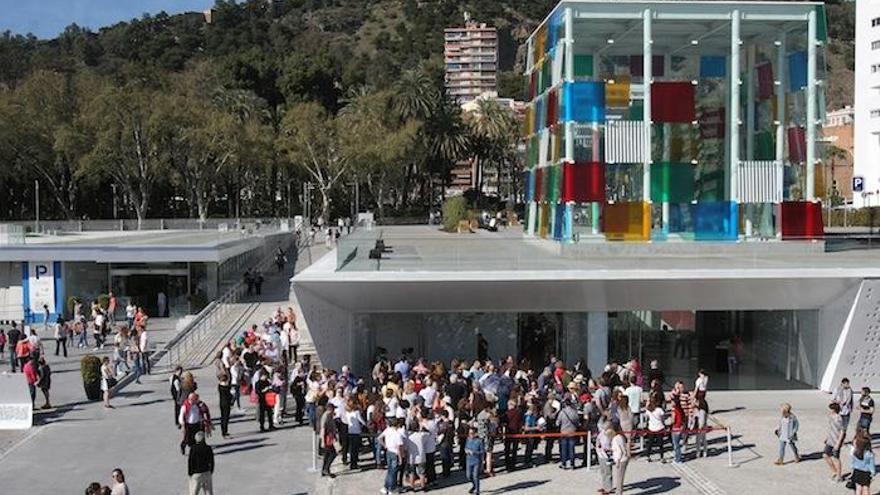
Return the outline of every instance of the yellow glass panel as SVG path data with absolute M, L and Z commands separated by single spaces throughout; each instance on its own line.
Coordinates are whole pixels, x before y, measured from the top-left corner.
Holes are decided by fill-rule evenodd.
M 630 100 L 630 80 L 629 76 L 623 75 L 617 75 L 606 83 L 605 92 L 606 99 L 605 103 L 607 107 L 625 107 L 629 106 Z
M 650 205 L 645 202 L 625 202 L 621 203 L 605 204 L 603 214 L 603 231 L 607 240 L 622 241 L 647 241 L 650 237 Z

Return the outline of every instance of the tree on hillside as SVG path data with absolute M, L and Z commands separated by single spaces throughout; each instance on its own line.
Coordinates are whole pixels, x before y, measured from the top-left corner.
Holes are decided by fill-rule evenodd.
M 163 121 L 155 107 L 155 93 L 145 88 L 108 86 L 99 92 L 87 110 L 87 121 L 94 136 L 93 147 L 83 160 L 83 167 L 76 172 L 80 177 L 92 174 L 106 175 L 122 187 L 130 200 L 137 217 L 139 230 L 147 214 L 154 186 L 166 171 L 166 162 L 161 159 L 160 146 Z
M 479 100 L 477 109 L 467 114 L 466 120 L 470 130 L 471 152 L 476 165 L 477 181 L 476 189 L 478 201 L 483 192 L 486 167 L 493 167 L 500 183 L 503 168 L 510 163 L 514 155 L 518 137 L 518 123 L 512 111 L 493 100 Z
M 303 169 L 314 184 L 321 197 L 321 217 L 326 223 L 329 219 L 330 205 L 330 192 L 348 170 L 351 163 L 341 150 L 339 121 L 317 102 L 305 102 L 293 105 L 286 113 L 281 123 L 281 133 L 279 139 L 279 145 L 292 164 Z

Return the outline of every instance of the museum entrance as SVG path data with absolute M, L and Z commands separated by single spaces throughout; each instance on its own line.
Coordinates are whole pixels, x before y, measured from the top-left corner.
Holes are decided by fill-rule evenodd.
M 111 271 L 111 287 L 118 299 L 117 318 L 124 318 L 124 309 L 130 299 L 136 305 L 144 308 L 148 316 L 155 317 L 179 317 L 189 313 L 188 286 L 189 282 L 188 273 L 185 268 L 153 269 L 143 269 L 131 267 L 118 268 L 114 265 Z
M 519 360 L 527 359 L 534 370 L 539 370 L 544 366 L 550 356 L 562 357 L 562 351 L 564 347 L 564 333 L 562 329 L 563 313 L 520 313 L 517 318 L 518 336 L 517 342 Z

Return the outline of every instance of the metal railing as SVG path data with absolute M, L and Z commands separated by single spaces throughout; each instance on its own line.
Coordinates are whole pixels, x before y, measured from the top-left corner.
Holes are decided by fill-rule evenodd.
M 167 357 L 169 367 L 177 363 L 182 363 L 181 359 L 186 357 L 190 351 L 203 343 L 205 335 L 216 329 L 216 325 L 224 318 L 231 309 L 231 305 L 239 302 L 246 291 L 246 286 L 243 280 L 239 280 L 219 298 L 211 302 L 200 312 L 171 340 L 166 344 L 163 355 L 156 356 L 157 362 Z M 268 255 L 255 267 L 258 271 L 270 266 L 274 259 L 274 253 Z M 298 248 L 294 243 L 288 242 L 286 247 L 293 245 L 294 250 Z

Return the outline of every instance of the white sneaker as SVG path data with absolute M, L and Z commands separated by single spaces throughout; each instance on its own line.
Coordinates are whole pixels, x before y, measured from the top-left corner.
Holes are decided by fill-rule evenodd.
M 380 489 L 379 493 L 383 495 L 388 495 L 390 492 L 383 488 L 381 489 Z

